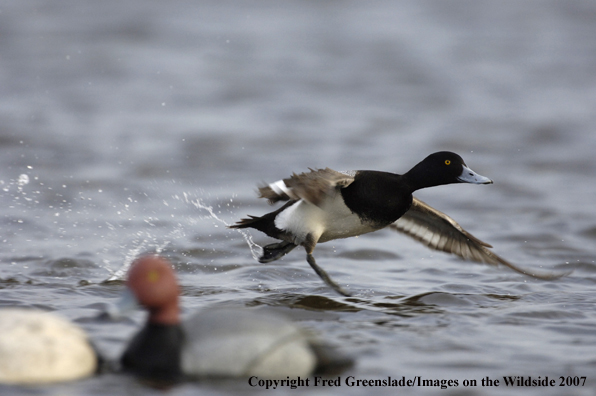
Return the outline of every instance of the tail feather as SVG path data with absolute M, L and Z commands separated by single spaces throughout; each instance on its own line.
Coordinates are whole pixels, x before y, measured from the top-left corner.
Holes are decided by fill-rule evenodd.
M 272 238 L 283 239 L 278 236 L 283 232 L 275 227 L 275 219 L 278 214 L 296 202 L 292 200 L 288 202 L 276 211 L 268 213 L 260 217 L 256 216 L 248 215 L 248 218 L 243 218 L 236 223 L 227 227 L 234 229 L 253 228 L 263 232 Z
M 238 229 L 249 228 L 253 227 L 255 222 L 261 220 L 261 217 L 249 215 L 248 214 L 249 218 L 244 218 L 239 220 L 239 221 L 232 225 L 228 226 L 228 228 L 234 229 Z

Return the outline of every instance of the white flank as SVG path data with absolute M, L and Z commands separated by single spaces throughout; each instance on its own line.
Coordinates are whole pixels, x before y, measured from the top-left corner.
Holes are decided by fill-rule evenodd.
M 344 203 L 340 194 L 328 198 L 320 208 L 303 200 L 299 201 L 282 212 L 275 218 L 275 226 L 279 229 L 289 232 L 295 237 L 292 242 L 298 245 L 305 241 L 306 237 L 310 234 L 313 238 L 315 242 L 325 242 L 331 240 L 355 236 L 374 231 L 377 229 L 367 224 L 363 224 L 358 216 L 350 211 Z

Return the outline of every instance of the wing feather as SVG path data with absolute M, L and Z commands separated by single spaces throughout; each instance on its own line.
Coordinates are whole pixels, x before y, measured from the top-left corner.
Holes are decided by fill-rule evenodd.
M 259 197 L 267 199 L 271 205 L 279 201 L 295 200 L 302 199 L 314 205 L 320 206 L 327 196 L 333 195 L 338 189 L 345 188 L 354 181 L 354 174 L 338 172 L 329 168 L 318 169 L 299 174 L 294 173 L 291 177 L 270 184 L 259 188 Z
M 465 260 L 495 265 L 503 265 L 517 272 L 536 278 L 546 280 L 556 279 L 567 275 L 572 272 L 544 272 L 524 269 L 508 261 L 488 249 L 493 246 L 475 237 L 460 226 L 457 222 L 447 215 L 435 209 L 414 197 L 412 207 L 399 219 L 388 227 L 405 234 L 421 242 L 431 249 L 442 251 L 456 255 Z

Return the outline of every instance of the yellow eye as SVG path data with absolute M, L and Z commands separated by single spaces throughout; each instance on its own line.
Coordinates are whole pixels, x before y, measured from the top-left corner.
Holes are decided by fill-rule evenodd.
M 156 271 L 151 271 L 147 274 L 147 278 L 150 283 L 154 283 L 158 281 L 160 277 L 159 273 Z
M 445 165 L 450 165 L 451 163 L 451 161 L 449 160 L 445 160 Z

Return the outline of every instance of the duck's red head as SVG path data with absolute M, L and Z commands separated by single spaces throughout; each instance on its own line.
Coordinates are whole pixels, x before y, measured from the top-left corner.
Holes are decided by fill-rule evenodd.
M 157 255 L 148 255 L 139 258 L 133 262 L 128 273 L 127 285 L 136 297 L 139 304 L 147 308 L 149 312 L 149 321 L 152 323 L 165 324 L 167 325 L 180 323 L 178 299 L 179 293 L 179 288 L 175 273 L 170 262 L 164 258 Z

